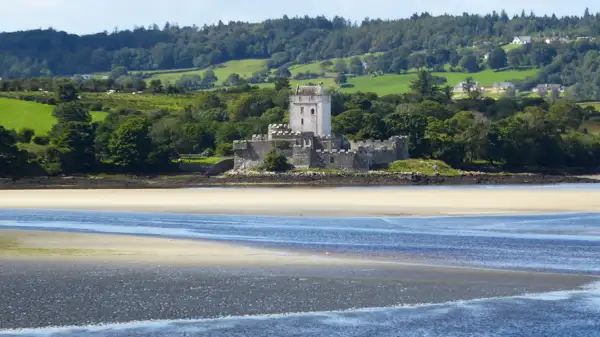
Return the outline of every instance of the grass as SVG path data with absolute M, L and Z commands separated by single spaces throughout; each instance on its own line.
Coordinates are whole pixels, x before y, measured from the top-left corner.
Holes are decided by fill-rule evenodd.
M 4 126 L 5 128 L 19 130 L 25 127 L 32 128 L 36 135 L 46 135 L 56 122 L 56 119 L 52 116 L 53 106 L 38 103 L 7 98 L 0 98 L 0 125 Z M 104 119 L 107 114 L 106 112 L 91 112 L 93 121 L 99 121 Z
M 244 60 L 229 61 L 215 67 L 211 67 L 203 69 L 187 69 L 170 70 L 151 72 L 144 72 L 152 74 L 152 76 L 148 81 L 159 79 L 164 83 L 168 82 L 175 83 L 182 75 L 199 75 L 203 76 L 208 69 L 212 69 L 218 78 L 218 84 L 222 84 L 230 74 L 235 73 L 239 74 L 242 77 L 249 77 L 254 73 L 264 69 L 266 69 L 266 60 L 260 59 L 248 59 Z
M 508 44 L 501 47 L 507 52 L 511 50 L 517 49 L 522 47 L 524 45 L 512 44 Z
M 440 175 L 451 176 L 455 176 L 463 174 L 463 171 L 454 168 L 442 161 L 438 160 L 410 159 L 406 160 L 401 160 L 393 162 L 388 169 L 389 172 L 398 173 L 420 173 L 426 175 L 433 175 L 437 173 Z M 435 169 L 435 165 L 437 165 L 437 170 Z
M 215 156 L 215 157 L 193 158 L 182 158 L 181 161 L 182 163 L 189 164 L 212 165 L 214 165 L 228 159 L 232 159 L 232 157 L 223 157 Z
M 359 91 L 366 92 L 374 92 L 381 96 L 389 94 L 396 94 L 410 92 L 410 82 L 417 77 L 415 73 L 401 74 L 385 75 L 376 77 L 366 76 L 351 78 L 347 81 L 352 87 L 343 88 L 342 91 L 347 92 L 355 92 Z M 478 81 L 482 86 L 492 86 L 494 82 L 499 82 L 522 79 L 535 75 L 535 69 L 519 71 L 521 70 L 498 71 L 486 70 L 476 73 L 461 73 L 449 72 L 433 73 L 433 75 L 443 77 L 447 79 L 447 84 L 453 87 L 468 77 L 472 77 L 474 81 Z M 314 83 L 319 80 L 317 79 L 311 81 Z

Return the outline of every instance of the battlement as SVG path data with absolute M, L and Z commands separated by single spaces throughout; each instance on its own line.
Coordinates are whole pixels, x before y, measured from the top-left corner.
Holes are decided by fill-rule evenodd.
M 358 152 L 351 150 L 336 149 L 328 150 L 324 150 L 318 149 L 317 148 L 316 153 L 323 154 L 355 154 Z
M 271 132 L 270 135 L 277 136 L 300 136 L 301 134 L 301 132 L 285 131 L 274 131 L 276 132 Z
M 268 135 L 262 134 L 253 134 L 252 137 L 252 141 L 265 141 L 269 140 Z
M 373 140 L 355 141 L 351 142 L 351 146 L 353 149 L 364 148 L 382 149 L 381 150 L 387 149 L 391 149 L 397 146 L 397 145 L 405 143 L 407 141 L 407 137 L 402 137 L 396 136 L 391 138 L 387 140 Z
M 288 124 L 269 124 L 269 130 L 284 130 L 290 129 L 290 125 Z

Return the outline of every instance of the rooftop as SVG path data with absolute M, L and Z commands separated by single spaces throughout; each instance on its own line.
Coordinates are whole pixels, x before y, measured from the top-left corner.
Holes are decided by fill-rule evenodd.
M 296 92 L 295 94 L 299 96 L 320 96 L 324 94 L 324 90 L 322 85 L 317 85 L 315 86 L 297 86 Z

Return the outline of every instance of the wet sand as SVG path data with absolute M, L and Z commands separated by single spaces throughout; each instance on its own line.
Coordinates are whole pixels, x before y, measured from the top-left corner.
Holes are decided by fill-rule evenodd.
M 187 319 L 229 316 L 336 310 L 427 303 L 440 303 L 455 300 L 516 295 L 528 293 L 573 289 L 596 280 L 588 276 L 444 267 L 409 263 L 386 263 L 355 258 L 334 257 L 246 248 L 240 246 L 198 241 L 97 234 L 15 231 L 0 231 L 0 329 L 96 324 L 161 319 Z
M 479 190 L 431 190 L 399 189 L 362 190 L 281 188 L 279 189 L 209 189 L 187 190 L 0 190 L 0 205 L 5 208 L 95 210 L 198 213 L 217 214 L 277 215 L 302 216 L 386 216 L 496 214 L 575 212 L 600 212 L 600 190 Z

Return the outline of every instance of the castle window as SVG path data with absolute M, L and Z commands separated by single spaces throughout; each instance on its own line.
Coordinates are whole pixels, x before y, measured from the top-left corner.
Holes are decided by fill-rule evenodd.
M 301 125 L 304 125 L 304 121 L 305 120 L 301 119 Z
M 311 109 L 311 114 L 314 115 L 315 113 L 315 109 Z
M 301 107 L 300 110 L 301 114 L 305 113 L 304 112 L 304 107 Z
M 330 156 L 330 164 L 333 164 L 334 162 L 335 161 L 333 156 Z

